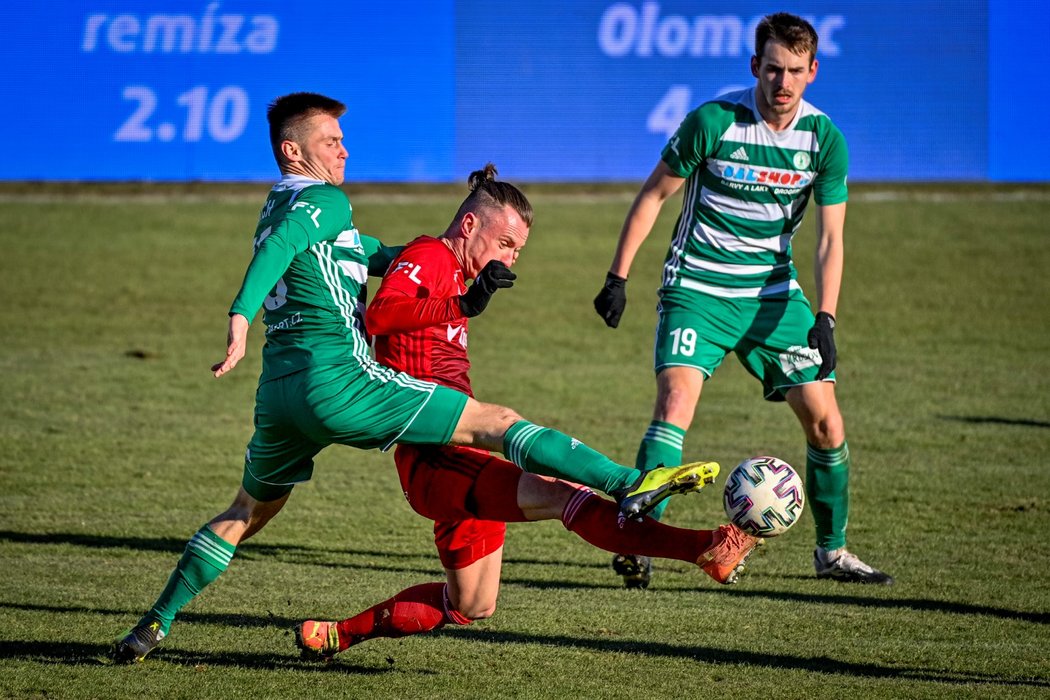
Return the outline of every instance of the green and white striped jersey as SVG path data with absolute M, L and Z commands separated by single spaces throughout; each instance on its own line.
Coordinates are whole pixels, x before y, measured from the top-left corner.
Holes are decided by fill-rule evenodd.
M 785 294 L 799 287 L 790 245 L 812 194 L 819 206 L 846 202 L 848 154 L 844 137 L 827 116 L 803 100 L 793 122 L 784 131 L 774 132 L 762 119 L 755 104 L 754 87 L 727 94 L 699 106 L 688 115 L 663 150 L 662 159 L 673 172 L 686 179 L 683 205 L 664 264 L 663 288 L 680 287 L 722 297 L 753 297 Z
M 339 188 L 318 180 L 288 175 L 273 187 L 261 211 L 254 239 L 254 255 L 230 311 L 252 320 L 262 306 L 266 332 L 261 383 L 311 366 L 355 363 L 368 372 L 390 373 L 372 361 L 363 328 L 367 276 L 383 274 L 399 248 L 386 248 L 379 240 L 360 234 L 353 224 L 351 203 Z

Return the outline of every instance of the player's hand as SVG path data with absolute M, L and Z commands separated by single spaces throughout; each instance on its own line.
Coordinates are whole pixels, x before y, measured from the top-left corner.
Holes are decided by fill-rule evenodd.
M 466 293 L 459 297 L 460 307 L 464 317 L 474 317 L 483 312 L 496 289 L 512 287 L 516 276 L 503 262 L 495 259 L 489 261 L 480 272 Z
M 594 307 L 598 315 L 602 317 L 608 327 L 616 328 L 625 309 L 627 300 L 625 288 L 626 280 L 609 271 L 602 289 L 594 299 Z
M 834 329 L 836 324 L 834 316 L 826 312 L 817 312 L 815 319 L 815 323 L 808 333 L 808 344 L 810 348 L 818 350 L 822 361 L 815 380 L 820 381 L 829 376 L 836 366 L 837 356 L 834 338 Z
M 245 355 L 247 334 L 249 325 L 248 321 L 242 314 L 232 314 L 229 319 L 228 335 L 226 357 L 222 362 L 212 365 L 211 369 L 216 379 L 234 368 Z

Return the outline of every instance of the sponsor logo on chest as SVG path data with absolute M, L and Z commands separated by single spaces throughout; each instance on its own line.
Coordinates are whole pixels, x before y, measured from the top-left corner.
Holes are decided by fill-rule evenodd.
M 762 185 L 799 188 L 803 187 L 810 183 L 811 179 L 809 174 L 796 171 L 736 164 L 727 164 L 722 167 L 720 175 L 726 181 L 743 185 Z
M 446 332 L 446 336 L 449 343 L 458 343 L 462 348 L 467 349 L 467 328 L 463 325 L 449 324 L 447 325 Z

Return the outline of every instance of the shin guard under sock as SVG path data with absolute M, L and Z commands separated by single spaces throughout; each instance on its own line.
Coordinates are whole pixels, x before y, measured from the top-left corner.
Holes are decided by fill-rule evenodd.
M 546 476 L 552 476 L 594 488 L 610 494 L 633 484 L 639 475 L 639 471 L 616 463 L 578 440 L 558 431 L 522 420 L 511 426 L 504 437 L 504 453 L 508 459 L 525 471 Z

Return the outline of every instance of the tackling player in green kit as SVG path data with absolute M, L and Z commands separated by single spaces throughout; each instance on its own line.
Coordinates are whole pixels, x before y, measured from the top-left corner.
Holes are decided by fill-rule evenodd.
M 459 391 L 386 368 L 371 358 L 363 329 L 365 282 L 370 275 L 382 275 L 399 249 L 387 247 L 354 228 L 351 206 L 341 189 L 347 153 L 338 120 L 346 110 L 341 102 L 313 93 L 296 93 L 277 98 L 268 110 L 271 145 L 282 175 L 263 205 L 254 239 L 254 255 L 230 311 L 226 357 L 211 368 L 217 378 L 232 370 L 244 356 L 249 322 L 263 306 L 266 336 L 254 418 L 255 431 L 246 450 L 241 488 L 230 507 L 195 532 L 154 606 L 115 645 L 112 656 L 117 663 L 140 661 L 166 636 L 177 612 L 227 569 L 239 543 L 256 533 L 283 508 L 295 484 L 311 479 L 314 456 L 330 443 L 384 449 L 396 444 L 472 446 L 504 453 L 522 469 L 594 487 L 619 498 L 622 517 L 638 518 L 671 494 L 697 490 L 714 479 L 718 465 L 702 463 L 645 473 L 618 464 L 563 433 L 532 424 L 507 407 L 481 403 Z M 511 286 L 514 275 L 498 261 L 487 266 L 450 310 L 466 319 L 482 312 L 495 290 Z M 532 223 L 532 207 L 523 199 L 506 220 L 487 223 L 527 233 Z
M 593 302 L 608 326 L 616 328 L 626 305 L 625 285 L 634 257 L 650 232 L 665 201 L 685 186 L 683 204 L 665 261 L 659 297 L 655 352 L 657 394 L 653 417 L 641 443 L 635 465 L 642 469 L 677 463 L 703 387 L 729 352 L 735 353 L 747 371 L 761 381 L 766 400 L 787 402 L 799 419 L 807 440 L 806 491 L 816 526 L 815 575 L 845 582 L 889 584 L 893 578 L 868 565 L 846 549 L 850 455 L 834 390 L 836 353 L 833 333 L 843 266 L 843 233 L 846 209 L 848 152 L 843 136 L 826 115 L 801 98 L 817 73 L 817 34 L 806 20 L 784 12 L 764 17 L 757 25 L 751 68 L 757 86 L 720 96 L 687 114 L 628 212 L 604 287 Z M 816 264 L 817 314 L 812 310 L 796 278 L 791 245 L 811 195 L 815 201 L 817 229 Z M 627 587 L 646 587 L 651 567 L 647 559 L 627 553 L 613 560 Z

